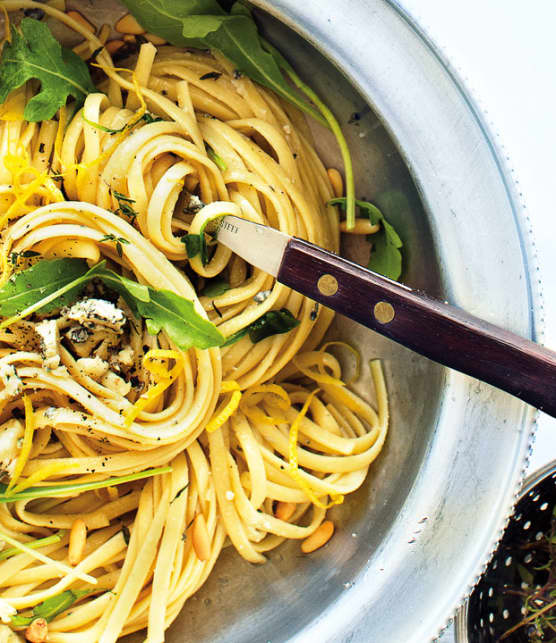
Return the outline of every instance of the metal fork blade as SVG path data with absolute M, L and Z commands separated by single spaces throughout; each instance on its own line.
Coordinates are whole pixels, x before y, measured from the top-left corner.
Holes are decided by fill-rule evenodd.
M 276 277 L 280 268 L 284 251 L 291 237 L 272 228 L 230 215 L 221 218 L 216 233 L 217 240 L 237 254 L 249 263 Z

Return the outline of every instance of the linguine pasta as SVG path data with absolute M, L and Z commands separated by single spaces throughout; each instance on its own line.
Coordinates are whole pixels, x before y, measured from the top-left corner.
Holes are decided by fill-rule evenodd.
M 388 420 L 386 392 L 379 362 L 370 364 L 378 400 L 376 410 L 349 389 L 343 380 L 339 362 L 322 340 L 334 314 L 281 284 L 221 246 L 209 247 L 209 261 L 188 254 L 183 235 L 203 235 L 207 223 L 228 213 L 269 225 L 337 252 L 340 244 L 337 209 L 325 204 L 334 196 L 329 178 L 313 147 L 304 120 L 295 109 L 236 71 L 220 55 L 144 44 L 131 68 L 115 68 L 105 49 L 98 56 L 98 88 L 75 114 L 66 106 L 54 120 L 32 123 L 23 120 L 23 109 L 37 88 L 32 81 L 12 93 L 0 116 L 0 198 L 2 280 L 42 259 L 81 258 L 93 266 L 103 259 L 117 273 L 156 290 L 165 289 L 193 302 L 196 313 L 212 322 L 229 338 L 271 311 L 287 309 L 299 323 L 287 333 L 275 334 L 254 344 L 248 334 L 228 346 L 182 350 L 163 331 L 157 334 L 119 298 L 93 282 L 76 303 L 43 315 L 39 310 L 0 329 L 0 452 L 7 498 L 0 503 L 0 537 L 5 549 L 19 543 L 10 556 L 0 557 L 0 608 L 25 617 L 46 600 L 73 592 L 71 609 L 61 610 L 48 624 L 48 641 L 59 643 L 107 643 L 146 627 L 146 641 L 157 643 L 192 594 L 202 585 L 227 544 L 252 563 L 264 563 L 265 553 L 287 539 L 307 539 L 325 521 L 328 509 L 360 486 L 384 442 Z M 93 51 L 103 43 L 66 15 L 42 3 L 40 7 L 84 35 Z M 94 483 L 127 476 L 132 479 L 108 487 L 55 491 L 56 485 Z M 33 1 L 4 1 L 7 10 L 37 6 Z M 159 474 L 135 480 L 132 475 L 163 467 Z M 45 489 L 45 495 L 22 497 L 30 489 Z M 15 619 L 9 627 L 24 631 Z

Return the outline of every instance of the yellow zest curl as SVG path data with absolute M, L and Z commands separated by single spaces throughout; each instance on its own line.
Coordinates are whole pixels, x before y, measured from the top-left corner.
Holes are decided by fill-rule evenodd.
M 63 195 L 47 172 L 41 172 L 31 165 L 28 158 L 8 153 L 3 159 L 5 167 L 12 173 L 12 189 L 14 201 L 0 219 L 0 230 L 6 224 L 10 217 L 22 215 L 31 212 L 36 208 L 36 204 L 28 203 L 29 199 L 36 197 L 42 198 L 45 204 L 53 202 L 60 202 L 64 201 Z M 24 182 L 24 177 L 29 174 L 34 175 L 34 179 L 29 182 Z
M 144 368 L 148 371 L 156 378 L 162 378 L 158 382 L 145 393 L 141 395 L 134 405 L 128 408 L 124 414 L 125 422 L 125 426 L 129 428 L 135 419 L 149 404 L 160 396 L 173 382 L 183 370 L 184 366 L 182 353 L 174 350 L 152 349 L 144 355 L 142 363 Z M 154 360 L 166 360 L 173 359 L 176 363 L 169 371 L 163 363 L 158 363 Z
M 239 385 L 233 381 L 223 381 L 221 387 L 221 392 L 224 393 L 232 392 L 230 397 L 226 402 L 222 403 L 206 426 L 207 432 L 213 432 L 220 428 L 231 416 L 238 408 L 242 395 Z

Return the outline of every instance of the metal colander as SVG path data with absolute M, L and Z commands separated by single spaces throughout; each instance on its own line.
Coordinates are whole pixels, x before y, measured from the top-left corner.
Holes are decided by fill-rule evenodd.
M 556 460 L 527 480 L 503 537 L 485 572 L 469 598 L 466 619 L 464 614 L 459 618 L 465 622 L 459 624 L 467 629 L 467 637 L 458 635 L 458 640 L 474 643 L 485 643 L 499 640 L 513 626 L 522 620 L 527 613 L 524 603 L 524 594 L 546 585 L 550 572 L 546 567 L 550 559 L 554 560 L 556 553 L 556 544 L 552 544 L 552 552 L 549 552 L 546 534 L 551 535 L 553 511 L 556 504 Z M 511 643 L 541 641 L 556 641 L 556 631 L 545 634 L 545 638 L 541 638 L 534 622 L 530 623 L 507 635 L 503 640 Z M 556 618 L 556 609 L 552 609 L 545 615 L 553 614 Z M 541 608 L 543 603 L 539 602 L 536 607 Z

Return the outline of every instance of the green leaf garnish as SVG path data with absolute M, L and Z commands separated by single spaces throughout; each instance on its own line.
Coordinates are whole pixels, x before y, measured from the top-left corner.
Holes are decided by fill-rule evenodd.
M 10 494 L 6 495 L 7 484 L 0 484 L 0 503 L 16 502 L 20 500 L 28 500 L 36 498 L 51 497 L 65 497 L 70 496 L 91 490 L 105 488 L 171 472 L 172 468 L 168 466 L 164 466 L 122 476 L 111 477 L 101 481 L 95 481 L 83 483 L 65 483 L 36 487 L 31 487 L 20 492 Z
M 130 124 L 126 123 L 119 128 L 110 128 L 103 125 L 97 122 L 92 121 L 88 119 L 82 114 L 82 119 L 89 125 L 106 133 L 112 135 L 120 133 L 130 126 Z M 149 112 L 145 112 L 141 118 L 134 123 L 136 124 L 144 120 L 147 124 L 164 120 L 160 117 L 155 117 L 151 114 Z
M 278 334 L 286 333 L 296 327 L 300 323 L 287 308 L 282 309 L 268 311 L 248 326 L 230 336 L 223 345 L 224 347 L 232 344 L 248 334 L 252 342 L 256 343 L 268 337 Z
M 145 121 L 148 124 L 156 122 L 159 122 L 165 120 L 161 117 L 156 117 L 151 114 L 152 113 L 146 112 L 143 115 L 141 120 Z
M 234 3 L 229 14 L 214 0 L 157 0 L 123 0 L 123 3 L 142 25 L 148 25 L 149 32 L 157 34 L 176 46 L 217 49 L 233 62 L 239 71 L 274 91 L 320 122 L 326 124 L 320 115 L 308 102 L 304 101 L 286 81 L 273 56 L 263 48 L 257 27 L 248 9 L 239 2 Z
M 205 143 L 206 150 L 209 157 L 217 166 L 222 172 L 227 169 L 227 165 L 220 155 L 217 154 L 213 148 L 209 145 Z
M 32 267 L 14 274 L 0 289 L 0 315 L 6 317 L 17 314 L 38 301 L 56 293 L 63 287 L 83 276 L 89 270 L 86 262 L 80 259 L 67 258 L 37 262 Z M 80 282 L 73 287 L 42 306 L 42 310 L 46 313 L 73 302 L 83 288 L 84 284 Z
M 213 323 L 202 317 L 196 312 L 192 301 L 183 298 L 168 290 L 156 290 L 149 288 L 150 299 L 148 303 L 138 302 L 139 313 L 145 318 L 148 332 L 156 335 L 162 329 L 179 348 L 185 350 L 193 346 L 203 349 L 221 345 L 225 339 Z
M 112 135 L 122 132 L 127 126 L 125 123 L 122 127 L 116 129 L 107 127 L 99 123 L 92 121 L 88 119 L 83 115 L 82 116 L 83 121 L 89 125 L 99 130 Z
M 193 258 L 198 255 L 201 251 L 202 244 L 201 239 L 202 239 L 201 235 L 197 234 L 187 234 L 183 236 L 182 235 L 181 240 L 185 246 L 187 254 L 189 259 Z M 203 242 L 204 244 L 204 237 Z
M 141 25 L 148 26 L 149 32 L 157 34 L 177 46 L 216 49 L 236 65 L 235 77 L 239 77 L 243 74 L 271 89 L 332 131 L 338 141 L 344 164 L 347 202 L 346 221 L 348 228 L 352 228 L 355 220 L 355 190 L 351 156 L 339 123 L 331 111 L 308 85 L 304 83 L 281 53 L 260 35 L 249 8 L 240 1 L 233 3 L 228 14 L 216 0 L 122 0 Z M 309 100 L 304 100 L 286 81 L 286 75 Z
M 368 268 L 393 280 L 397 280 L 400 277 L 402 269 L 402 257 L 400 249 L 403 245 L 399 236 L 391 224 L 387 221 L 382 213 L 376 206 L 369 202 L 356 200 L 355 202 L 358 208 L 367 214 L 372 224 L 381 224 L 381 229 L 371 237 L 373 248 L 368 265 Z M 330 205 L 338 205 L 345 209 L 346 202 L 346 198 L 334 198 L 327 203 Z
M 201 295 L 206 297 L 213 298 L 218 296 L 226 292 L 230 289 L 230 284 L 224 280 L 217 278 L 212 279 L 207 281 L 204 288 L 201 293 Z
M 30 18 L 23 18 L 18 28 L 12 25 L 12 43 L 6 42 L 3 48 L 0 63 L 0 104 L 4 102 L 11 91 L 20 87 L 30 79 L 37 79 L 41 82 L 40 91 L 28 101 L 24 111 L 24 120 L 36 122 L 52 118 L 59 108 L 66 104 L 69 95 L 73 96 L 77 103 L 82 103 L 88 93 L 97 91 L 91 80 L 87 65 L 74 52 L 61 46 L 44 23 Z
M 112 191 L 114 192 L 112 192 L 114 196 L 119 202 L 123 201 L 124 202 L 133 203 L 137 202 L 135 200 L 129 197 L 127 197 L 119 192 L 115 190 Z
M 134 221 L 136 218 L 138 213 L 132 208 L 131 204 L 133 204 L 137 201 L 124 195 L 113 189 L 112 193 L 118 202 L 119 208 L 115 212 L 115 214 L 121 214 L 127 217 L 130 221 Z
M 57 615 L 65 611 L 78 600 L 82 597 L 90 593 L 90 590 L 66 590 L 59 594 L 53 596 L 38 604 L 32 609 L 32 616 L 27 617 L 17 614 L 11 618 L 11 624 L 15 627 L 25 627 L 31 624 L 32 621 L 37 618 L 44 618 L 47 622 L 51 622 Z
M 185 244 L 187 254 L 189 259 L 193 258 L 199 254 L 201 255 L 201 261 L 204 267 L 210 260 L 213 247 L 209 248 L 207 244 L 205 234 L 212 235 L 215 230 L 216 230 L 218 221 L 222 218 L 223 215 L 218 215 L 205 221 L 202 225 L 199 234 L 189 233 L 181 237 L 181 241 Z
M 64 532 L 60 531 L 59 533 L 29 542 L 25 543 L 28 548 L 35 549 L 47 546 L 61 541 L 64 536 Z M 11 547 L 3 550 L 0 553 L 0 561 L 1 561 L 21 553 L 21 550 L 15 547 Z
M 163 329 L 170 339 L 183 351 L 192 347 L 205 348 L 222 345 L 224 338 L 214 325 L 196 311 L 193 302 L 166 290 L 157 290 L 126 278 L 106 268 L 104 260 L 88 270 L 85 260 L 68 258 L 57 260 L 41 260 L 32 267 L 15 275 L 14 281 L 18 287 L 15 295 L 13 283 L 9 281 L 0 288 L 0 316 L 13 315 L 0 323 L 0 329 L 39 310 L 43 311 L 62 301 L 67 305 L 76 300 L 83 286 L 95 278 L 101 279 L 106 285 L 120 294 L 136 316 L 145 318 L 148 332 L 155 335 Z M 52 274 L 52 264 L 56 264 L 56 291 L 50 286 L 39 286 L 45 282 L 44 274 Z M 42 288 L 48 288 L 46 297 L 43 296 Z
M 123 256 L 123 248 L 122 244 L 126 244 L 129 245 L 130 241 L 122 237 L 116 237 L 112 232 L 103 236 L 99 241 L 100 242 L 110 241 L 115 243 L 116 249 L 119 257 L 122 258 Z

